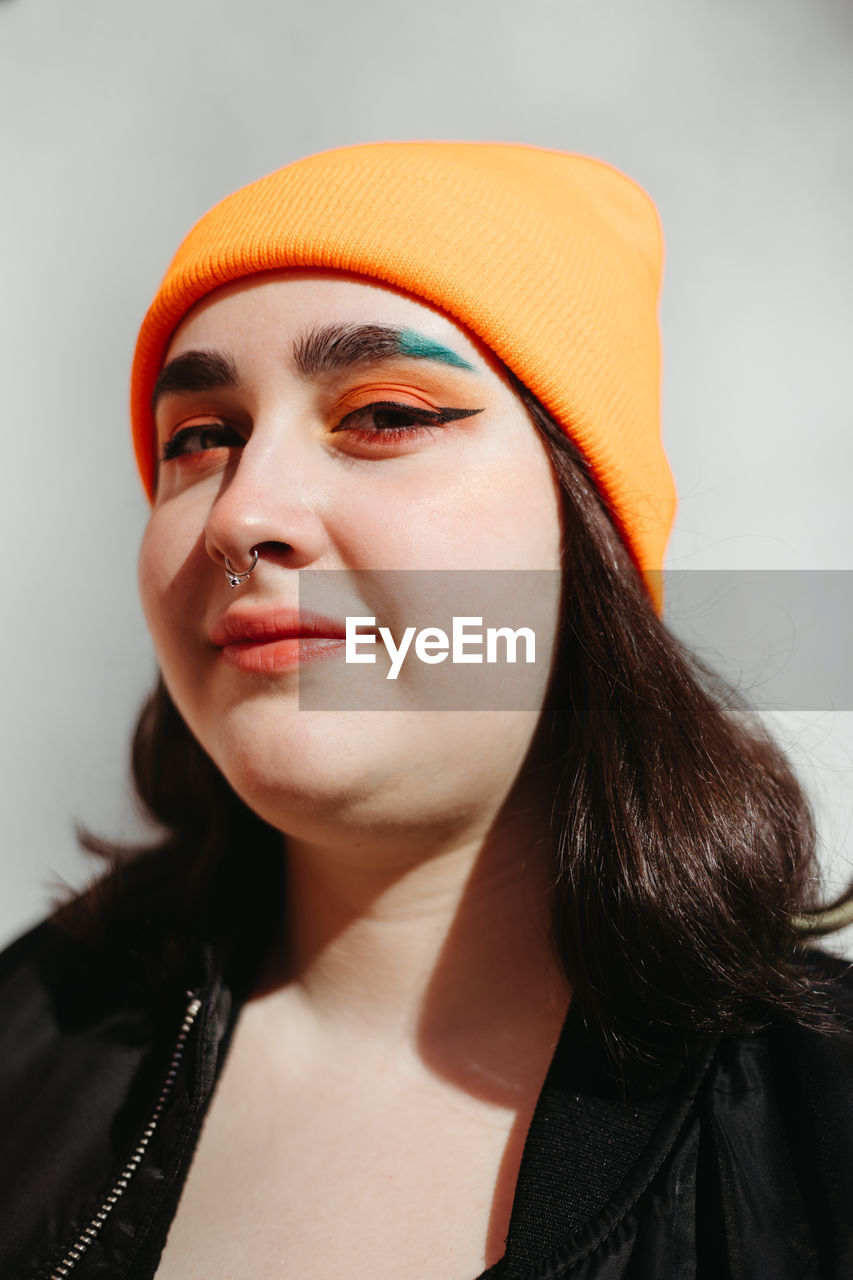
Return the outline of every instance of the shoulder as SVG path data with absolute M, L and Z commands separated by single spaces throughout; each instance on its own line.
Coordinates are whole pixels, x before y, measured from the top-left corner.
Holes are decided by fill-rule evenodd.
M 14 939 L 0 953 L 0 1028 L 5 1027 L 17 1008 L 29 1000 L 31 1007 L 50 1006 L 57 1017 L 70 1024 L 94 1015 L 118 1001 L 127 1002 L 140 994 L 140 978 L 151 971 L 151 961 L 156 959 L 156 930 L 130 927 L 130 921 L 109 910 L 87 914 L 84 905 L 97 893 L 104 894 L 109 877 L 104 877 L 96 885 L 80 893 Z
M 787 1275 L 791 1259 L 798 1258 L 803 1269 L 796 1274 L 811 1275 L 810 1264 L 819 1256 L 834 1259 L 832 1275 L 853 1274 L 853 1184 L 848 1175 L 853 1163 L 853 973 L 849 964 L 820 952 L 807 953 L 803 966 L 828 1015 L 818 1027 L 779 1017 L 759 1033 L 721 1038 L 696 1104 L 696 1177 L 707 1189 L 702 1214 L 718 1213 L 715 1229 L 731 1257 L 763 1252 L 770 1268 L 761 1274 Z
M 0 954 L 0 1120 L 15 1104 L 18 1083 L 27 1093 L 35 1078 L 65 1078 L 65 1086 L 86 1088 L 85 1075 L 90 1066 L 87 1045 L 100 1062 L 131 1051 L 136 1056 L 157 1039 L 157 1028 L 165 1026 L 170 1035 L 175 1016 L 185 1008 L 187 991 L 210 990 L 224 975 L 240 991 L 244 966 L 250 976 L 266 936 L 253 918 L 245 919 L 233 906 L 234 923 L 227 914 L 232 901 L 220 893 L 225 905 L 220 911 L 232 930 L 242 921 L 248 942 L 240 931 L 231 970 L 224 967 L 231 956 L 231 934 L 221 925 L 207 899 L 219 908 L 219 898 L 198 885 L 187 909 L 174 889 L 181 875 L 168 848 L 119 864 L 10 943 Z M 75 1062 L 81 1070 L 72 1081 L 68 1064 Z
M 774 1097 L 793 1143 L 795 1158 L 805 1162 L 809 1153 L 814 1169 L 833 1182 L 853 1164 L 853 965 L 822 952 L 810 952 L 803 962 L 812 980 L 815 993 L 824 999 L 828 1015 L 825 1026 L 813 1027 L 782 1019 L 766 1033 L 768 1060 Z M 846 1210 L 853 1225 L 853 1193 L 847 1197 Z
M 81 890 L 55 906 L 49 915 L 17 937 L 0 954 L 0 1015 L 20 995 L 42 991 L 68 1009 L 94 1012 L 116 1002 L 147 1002 L 175 978 L 174 968 L 184 968 L 197 935 L 192 922 L 177 909 L 174 885 L 179 882 L 179 869 L 167 850 L 156 849 L 140 856 L 116 861 Z
M 56 948 L 62 945 L 62 935 L 51 917 L 47 917 L 25 930 L 8 943 L 0 952 L 0 992 L 4 992 L 10 984 L 14 984 L 19 975 L 25 974 Z
M 51 915 L 21 934 L 0 953 L 0 1115 L 5 1116 L 22 1096 L 29 1096 L 34 1082 L 64 1071 L 71 1055 L 81 1057 L 84 1042 L 101 1038 L 105 1027 L 124 1020 L 140 1026 L 146 1019 L 145 1005 L 126 954 L 72 935 Z
M 850 1154 L 853 1159 L 853 1106 L 849 1105 L 853 1090 L 853 964 L 818 950 L 807 951 L 802 958 L 802 972 L 814 998 L 817 1015 L 813 1024 L 775 1016 L 763 1030 L 750 1034 L 721 1038 L 709 1073 L 708 1088 L 718 1095 L 733 1097 L 764 1095 L 768 1108 L 773 1103 L 783 1122 L 795 1107 L 801 1115 L 806 1108 L 815 1125 L 822 1120 L 850 1128 Z
M 141 911 L 137 916 L 112 908 L 107 876 L 22 933 L 0 952 L 0 1118 L 9 1117 L 23 1097 L 32 1102 L 40 1095 L 36 1083 L 81 1084 L 96 1058 L 106 1062 L 118 1045 L 133 1046 L 137 1053 L 153 1035 L 153 1028 L 183 993 L 191 975 L 188 946 L 186 974 L 168 975 L 163 967 L 164 930 L 151 912 Z M 82 910 L 91 894 L 102 894 L 106 908 L 98 914 Z
M 775 1017 L 764 1030 L 753 1036 L 736 1037 L 729 1047 L 729 1055 L 761 1062 L 770 1080 L 778 1084 L 783 1081 L 827 1102 L 837 1085 L 845 1096 L 850 1089 L 850 1073 L 853 1069 L 853 963 L 813 948 L 803 953 L 800 966 L 805 985 L 812 995 L 816 1016 L 813 1023 L 782 1017 Z
M 95 998 L 105 968 L 94 951 L 68 935 L 51 916 L 31 927 L 9 944 L 0 954 L 0 1061 L 6 1064 L 20 1056 L 20 1048 L 35 1036 L 37 1024 L 44 1036 L 49 1025 L 55 1029 L 62 1023 L 73 1025 Z M 8 1054 L 15 1044 L 19 1047 L 19 1053 Z

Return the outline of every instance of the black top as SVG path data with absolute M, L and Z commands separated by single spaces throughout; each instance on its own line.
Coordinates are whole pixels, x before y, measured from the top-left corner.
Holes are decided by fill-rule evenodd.
M 491 1280 L 828 1280 L 853 1278 L 853 985 L 846 965 L 815 951 L 802 957 L 815 982 L 828 983 L 839 1029 L 825 1034 L 778 1020 L 759 1033 L 702 1043 L 664 1083 L 623 1097 L 575 1009 L 570 1009 L 528 1133 L 514 1199 L 504 1259 L 485 1274 Z M 149 1280 L 155 1273 L 204 1117 L 254 970 L 250 944 L 229 952 L 204 936 L 186 937 L 184 971 L 159 977 L 152 932 L 144 930 L 109 947 L 73 941 L 49 921 L 20 938 L 0 956 L 0 1271 L 1 1280 L 104 1279 Z

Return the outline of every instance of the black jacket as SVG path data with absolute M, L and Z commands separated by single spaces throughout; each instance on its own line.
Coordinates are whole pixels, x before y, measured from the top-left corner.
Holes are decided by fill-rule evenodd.
M 623 1100 L 606 1075 L 577 1013 L 570 1011 L 531 1125 L 515 1195 L 505 1257 L 488 1275 L 490 1280 L 845 1280 L 853 1279 L 853 1030 L 820 1033 L 779 1021 L 760 1034 L 705 1043 L 665 1088 Z M 146 929 L 109 948 L 75 941 L 48 920 L 20 938 L 0 958 L 0 1280 L 95 1279 L 144 1280 L 154 1275 L 207 1107 L 260 951 L 248 938 L 230 953 L 202 935 L 186 939 L 183 972 L 162 982 Z M 853 987 L 844 964 L 812 952 L 815 979 L 829 978 L 838 1015 L 853 1027 Z

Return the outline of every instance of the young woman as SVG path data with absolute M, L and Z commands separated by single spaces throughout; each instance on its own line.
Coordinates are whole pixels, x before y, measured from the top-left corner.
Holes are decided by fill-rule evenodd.
M 163 678 L 141 715 L 133 750 L 137 789 L 163 833 L 157 847 L 129 854 L 89 841 L 113 862 L 109 873 L 8 949 L 2 960 L 0 1273 L 17 1277 L 227 1278 L 308 1276 L 616 1280 L 842 1277 L 853 1267 L 853 1194 L 844 1175 L 853 1151 L 851 995 L 845 966 L 802 946 L 804 917 L 817 908 L 815 843 L 809 806 L 783 758 L 748 712 L 683 650 L 662 624 L 660 572 L 675 496 L 659 437 L 657 311 L 661 248 L 655 208 L 633 183 L 598 161 L 525 147 L 417 142 L 351 148 L 302 160 L 227 198 L 193 229 L 169 270 L 140 331 L 133 373 L 133 438 L 153 507 L 140 554 L 140 587 Z M 343 705 L 347 618 L 369 618 L 399 639 L 421 582 L 453 583 L 461 570 L 510 594 L 530 581 L 545 672 L 532 705 L 429 705 L 430 664 L 402 666 L 387 701 Z M 334 583 L 338 609 L 308 609 L 299 583 Z M 377 691 L 376 671 L 356 666 L 357 687 Z

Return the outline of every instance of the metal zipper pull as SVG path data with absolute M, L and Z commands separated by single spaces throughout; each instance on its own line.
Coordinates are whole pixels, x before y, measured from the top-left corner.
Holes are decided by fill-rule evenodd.
M 201 1000 L 188 990 L 187 995 L 190 999 L 179 1034 L 168 1072 L 151 1118 L 137 1146 L 95 1216 L 50 1275 L 49 1280 L 62 1280 L 70 1274 L 74 1267 L 97 1236 L 112 1210 L 127 1188 L 134 1172 L 143 1158 L 172 1090 L 188 1036 L 202 1004 Z

